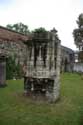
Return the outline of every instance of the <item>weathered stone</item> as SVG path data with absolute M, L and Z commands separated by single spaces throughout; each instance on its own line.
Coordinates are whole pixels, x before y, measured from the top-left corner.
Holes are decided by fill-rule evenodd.
M 0 87 L 5 87 L 6 85 L 6 57 L 0 54 Z
M 56 37 L 56 31 L 52 31 L 42 35 L 43 34 L 36 34 L 36 36 L 33 35 L 32 34 L 30 39 L 29 36 L 26 36 L 22 34 L 18 33 L 15 32 L 2 27 L 0 27 L 0 53 L 6 53 L 9 57 L 11 54 L 12 58 L 14 56 L 16 59 L 16 63 L 19 61 L 22 65 L 26 60 L 27 65 L 27 69 L 26 67 L 27 72 L 25 76 L 26 78 L 26 79 L 24 83 L 24 89 L 25 93 L 31 95 L 31 93 L 36 96 L 41 94 L 45 96 L 48 100 L 48 101 L 55 102 L 60 96 L 60 73 L 61 69 L 64 70 L 66 66 L 67 71 L 68 71 L 69 63 L 72 64 L 74 59 L 72 56 L 72 60 L 69 55 L 73 56 L 73 53 L 74 54 L 72 50 L 67 48 L 60 45 L 60 39 L 59 41 Z M 5 72 L 3 76 L 2 84 L 3 83 L 5 83 Z M 64 60 L 67 60 L 67 64 L 65 64 L 66 61 Z M 37 54 L 37 58 L 34 57 L 36 57 L 35 54 Z M 61 62 L 64 65 L 60 65 Z M 5 68 L 5 63 L 3 63 L 4 65 Z M 0 79 L 2 79 L 1 77 Z
M 59 41 L 56 37 L 56 33 L 53 31 L 48 33 L 43 37 L 39 37 L 43 35 L 38 34 L 38 35 L 36 34 L 37 37 L 35 39 L 35 33 L 32 41 L 29 42 L 31 43 L 27 43 L 27 48 L 28 46 L 27 53 L 27 70 L 26 74 L 27 80 L 27 84 L 25 84 L 25 90 L 27 93 L 27 94 L 31 92 L 34 95 L 38 96 L 40 92 L 40 96 L 41 95 L 48 99 L 47 100 L 51 102 L 55 102 L 59 97 L 60 93 L 60 66 L 61 50 L 60 39 Z M 35 62 L 34 61 L 36 57 L 36 64 L 34 65 Z M 31 86 L 28 87 L 29 83 Z M 32 47 L 32 49 L 29 48 Z M 37 54 L 38 54 L 39 55 L 34 55 Z M 31 56 L 30 54 L 31 52 Z M 48 36 L 50 37 L 47 37 Z M 37 50 L 37 53 L 36 52 Z

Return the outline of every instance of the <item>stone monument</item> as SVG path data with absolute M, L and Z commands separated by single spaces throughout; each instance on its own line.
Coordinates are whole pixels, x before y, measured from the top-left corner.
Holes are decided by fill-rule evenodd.
M 31 95 L 36 97 L 40 95 L 49 101 L 55 102 L 60 96 L 60 60 L 61 56 L 60 52 L 61 50 L 60 41 L 57 37 L 56 35 L 56 31 L 54 28 L 52 31 L 43 33 L 36 33 L 36 32 L 32 34 L 32 39 L 26 43 L 27 45 L 27 60 L 26 79 L 24 83 L 24 88 L 25 92 L 27 95 Z

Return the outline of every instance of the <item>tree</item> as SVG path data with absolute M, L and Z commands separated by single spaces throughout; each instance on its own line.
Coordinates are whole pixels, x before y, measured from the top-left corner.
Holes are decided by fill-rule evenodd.
M 7 28 L 12 30 L 13 28 L 11 24 L 9 24 L 6 26 Z
M 31 32 L 34 33 L 44 33 L 48 31 L 44 28 L 42 27 L 41 27 L 36 29 L 35 29 Z
M 33 33 L 42 34 L 42 36 L 47 34 L 48 31 L 44 28 L 42 27 L 35 29 L 31 32 Z M 58 32 L 54 27 L 52 31 L 51 29 L 51 32 L 55 31 L 56 38 L 59 40 L 59 38 L 57 32 Z
M 73 35 L 76 46 L 79 47 L 79 50 L 81 45 L 82 47 L 83 43 L 83 14 L 80 14 L 77 21 L 76 20 L 78 27 L 78 28 L 73 30 Z
M 78 18 L 77 23 L 79 28 L 83 27 L 83 14 L 80 14 Z
M 26 36 L 29 32 L 28 26 L 20 22 L 21 23 L 12 24 L 14 25 L 9 24 L 6 26 L 7 28 L 18 32 L 21 33 L 26 34 Z

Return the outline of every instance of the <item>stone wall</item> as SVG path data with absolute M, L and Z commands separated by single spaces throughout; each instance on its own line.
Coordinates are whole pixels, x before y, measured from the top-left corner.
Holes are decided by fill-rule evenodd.
M 0 26 L 0 53 L 3 53 L 8 55 L 9 56 L 16 57 L 16 62 L 18 62 L 18 59 L 21 64 L 25 61 L 27 57 L 26 58 L 27 54 L 26 52 L 27 46 L 22 42 L 26 42 L 25 43 L 29 40 L 31 40 L 31 36 L 30 34 L 28 35 L 24 35 L 20 33 L 10 30 L 4 27 Z M 70 49 L 66 47 L 62 46 L 61 47 L 61 71 L 72 71 L 72 66 L 74 65 L 72 65 L 74 61 L 74 52 Z M 72 59 L 69 57 L 72 56 Z
M 72 72 L 73 71 L 74 61 L 75 63 L 75 58 L 74 51 L 72 49 L 62 46 L 61 47 L 61 71 L 64 72 Z
M 74 63 L 73 71 L 76 72 L 78 72 L 83 73 L 83 63 L 77 62 L 79 63 Z
M 15 41 L 17 42 L 13 41 L 9 41 L 5 40 L 7 41 L 0 41 L 0 53 L 5 53 L 9 56 L 15 57 L 16 59 L 16 64 L 18 61 L 22 64 L 23 64 L 27 57 L 26 58 L 27 46 L 21 41 Z M 61 46 L 61 63 L 62 63 L 61 67 L 62 65 L 61 70 L 63 71 L 67 71 L 71 72 L 72 70 L 74 59 L 74 53 L 71 49 L 71 51 L 68 51 L 68 48 Z M 73 56 L 73 60 L 71 60 L 70 56 Z M 67 64 L 65 64 L 65 61 L 67 61 Z
M 16 59 L 16 64 L 18 61 L 19 60 L 22 65 L 24 61 L 25 61 L 26 57 L 26 51 L 27 47 L 26 46 L 23 42 L 19 41 L 14 42 L 16 41 L 9 41 L 5 40 L 7 41 L 0 41 L 0 53 L 5 53 L 9 56 L 15 57 Z

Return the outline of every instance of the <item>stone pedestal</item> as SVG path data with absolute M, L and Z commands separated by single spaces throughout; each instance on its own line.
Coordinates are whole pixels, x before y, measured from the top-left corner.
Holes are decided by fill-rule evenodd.
M 60 40 L 56 38 L 56 32 L 54 31 L 47 33 L 47 36 L 49 33 L 49 40 L 47 37 L 43 38 L 45 37 L 40 38 L 39 35 L 36 39 L 35 36 L 35 34 L 32 41 L 30 41 L 32 49 L 32 54 L 30 60 L 28 57 L 27 62 L 27 79 L 25 83 L 25 90 L 28 95 L 33 95 L 37 97 L 41 96 L 47 100 L 51 102 L 55 102 L 60 96 L 60 49 L 61 51 L 60 44 Z M 30 49 L 30 45 L 28 45 L 28 56 L 29 58 Z M 36 59 L 36 64 L 34 67 L 34 59 Z M 35 45 L 35 50 L 34 48 Z M 41 33 L 40 34 L 41 36 Z

